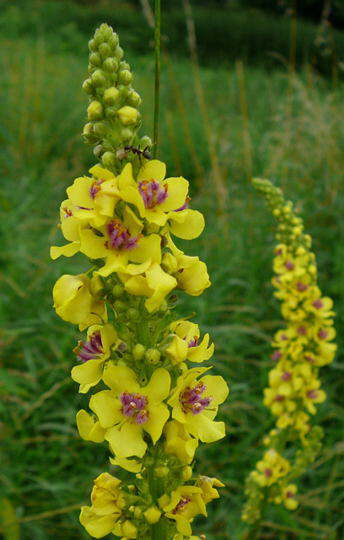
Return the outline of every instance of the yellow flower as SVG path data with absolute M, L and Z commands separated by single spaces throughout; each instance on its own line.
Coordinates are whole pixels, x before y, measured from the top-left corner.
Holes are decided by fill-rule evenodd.
M 190 464 L 192 461 L 198 445 L 198 440 L 190 436 L 184 425 L 174 420 L 167 422 L 164 432 L 166 438 L 165 443 L 165 449 L 166 453 L 174 455 L 184 464 Z
M 149 433 L 154 445 L 160 437 L 164 426 L 169 416 L 168 407 L 162 402 L 169 395 L 170 385 L 170 375 L 165 369 L 159 368 L 155 370 L 149 382 L 144 388 L 137 383 L 136 374 L 126 366 L 110 366 L 104 371 L 103 380 L 112 390 L 103 390 L 92 396 L 90 400 L 90 408 L 97 416 L 101 426 L 107 430 L 105 437 L 115 455 L 122 458 L 133 456 L 143 457 L 147 446 L 143 436 L 145 432 Z
M 94 442 L 99 443 L 104 441 L 105 437 L 106 430 L 100 426 L 100 422 L 96 420 L 88 413 L 83 409 L 77 412 L 76 418 L 77 426 L 81 438 L 85 440 Z
M 106 322 L 107 318 L 106 306 L 103 301 L 98 300 L 92 293 L 93 279 L 91 280 L 84 274 L 74 276 L 66 274 L 60 277 L 54 285 L 53 292 L 54 307 L 58 315 L 64 320 L 79 325 L 80 330 L 97 323 Z
M 70 242 L 63 246 L 52 246 L 50 249 L 50 257 L 55 260 L 62 255 L 67 257 L 71 257 L 79 251 L 80 247 L 80 236 L 79 232 L 81 227 L 89 225 L 87 220 L 82 221 L 74 215 L 77 210 L 68 199 L 61 203 L 60 210 L 60 216 L 61 228 L 64 238 Z
M 285 506 L 288 510 L 294 510 L 296 509 L 298 505 L 298 501 L 295 499 L 295 495 L 297 491 L 297 486 L 293 484 L 289 484 L 283 489 L 282 494 L 282 499 Z
M 313 403 L 321 403 L 325 401 L 326 397 L 326 393 L 320 389 L 320 382 L 317 378 L 313 376 L 313 377 L 306 381 L 304 386 L 302 390 L 303 390 L 303 399 L 306 407 L 308 411 L 312 414 L 316 414 L 316 409 Z
M 80 521 L 90 535 L 96 538 L 101 538 L 112 532 L 116 522 L 121 516 L 122 510 L 125 505 L 125 500 L 120 488 L 121 481 L 107 473 L 103 473 L 95 479 L 91 496 L 92 506 L 84 506 L 81 508 Z
M 257 463 L 257 470 L 260 472 L 254 471 L 253 476 L 254 480 L 262 487 L 271 485 L 277 481 L 281 477 L 285 476 L 289 472 L 290 468 L 289 462 L 285 459 L 277 452 L 273 449 L 269 449 L 264 455 L 262 460 Z
M 164 495 L 159 499 L 159 503 L 167 518 L 175 520 L 178 532 L 188 537 L 192 534 L 192 531 L 190 523 L 196 515 L 201 514 L 207 516 L 206 508 L 202 496 L 202 489 L 196 486 L 180 486 L 169 495 L 171 496 Z
M 139 170 L 137 182 L 133 179 L 131 163 L 126 165 L 118 178 L 120 194 L 122 199 L 136 206 L 141 217 L 160 227 L 165 225 L 169 221 L 168 229 L 175 235 L 184 239 L 193 239 L 200 235 L 204 227 L 204 218 L 200 212 L 188 209 L 188 192 L 189 184 L 187 180 L 182 177 L 170 178 L 165 179 L 166 171 L 166 164 L 157 160 L 150 160 Z
M 187 359 L 192 362 L 197 362 L 199 363 L 209 359 L 213 355 L 214 349 L 214 343 L 209 346 L 209 334 L 205 334 L 202 341 L 199 343 L 200 331 L 198 325 L 188 321 L 180 320 L 182 321 L 177 321 L 170 326 L 171 330 L 175 333 L 166 351 L 172 358 L 174 364 L 180 363 Z
M 78 360 L 83 364 L 73 367 L 71 373 L 72 379 L 80 384 L 79 392 L 86 393 L 91 387 L 96 385 L 101 379 L 105 361 L 109 358 L 111 348 L 115 342 L 119 342 L 116 331 L 111 323 L 105 325 L 92 325 L 87 332 L 87 340 L 83 342 L 79 341 L 78 345 L 74 350 Z
M 80 240 L 81 242 L 80 251 L 88 257 L 92 259 L 105 259 L 105 265 L 98 271 L 99 275 L 106 277 L 114 272 L 123 272 L 134 275 L 142 273 L 149 267 L 151 263 L 160 263 L 161 259 L 160 236 L 153 234 L 145 237 L 141 233 L 144 224 L 139 220 L 130 208 L 126 206 L 123 212 L 123 219 L 113 218 L 108 220 L 103 226 L 96 228 L 89 228 L 80 230 Z M 130 262 L 139 264 L 129 264 Z
M 196 482 L 196 486 L 200 487 L 202 491 L 202 497 L 205 503 L 206 504 L 214 499 L 221 497 L 218 492 L 215 488 L 218 487 L 224 487 L 224 485 L 221 481 L 216 478 L 212 478 L 207 476 L 200 476 Z
M 178 378 L 176 387 L 173 392 L 168 402 L 173 409 L 172 414 L 173 418 L 184 425 L 186 429 L 190 434 L 204 442 L 213 442 L 225 436 L 225 426 L 223 422 L 215 422 L 214 419 L 217 413 L 218 407 L 226 398 L 228 394 L 228 386 L 222 377 L 206 375 L 197 381 L 197 377 L 206 371 L 208 368 L 194 368 L 187 371 Z
M 145 307 L 149 312 L 153 312 L 158 309 L 164 301 L 166 296 L 176 287 L 177 283 L 176 279 L 165 272 L 163 270 L 159 264 L 153 263 L 143 274 L 139 275 L 131 276 L 127 274 L 120 273 L 119 276 L 122 281 L 127 292 L 130 294 L 149 297 L 145 302 Z
M 205 263 L 199 260 L 199 258 L 195 256 L 188 256 L 176 247 L 169 237 L 167 239 L 167 244 L 173 254 L 166 253 L 163 258 L 162 265 L 165 270 L 173 274 L 177 281 L 178 287 L 187 293 L 193 296 L 199 296 L 211 284 Z

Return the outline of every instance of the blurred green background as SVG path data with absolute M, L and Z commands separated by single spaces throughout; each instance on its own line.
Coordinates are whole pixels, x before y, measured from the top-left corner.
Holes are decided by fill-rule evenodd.
M 341 345 L 343 341 L 344 244 L 343 195 L 344 146 L 343 105 L 344 5 L 342 1 L 191 1 L 191 17 L 185 0 L 164 1 L 162 95 L 160 156 L 168 163 L 170 175 L 183 173 L 192 183 L 193 206 L 204 211 L 208 225 L 204 234 L 187 249 L 207 262 L 214 286 L 197 299 L 182 298 L 178 307 L 180 314 L 195 311 L 204 331 L 210 331 L 216 343 L 215 369 L 231 383 L 231 397 L 221 411 L 229 430 L 228 438 L 199 451 L 198 469 L 209 475 L 219 475 L 227 484 L 221 500 L 211 505 L 209 519 L 199 521 L 194 529 L 211 539 L 242 539 L 245 527 L 240 521 L 245 476 L 261 454 L 260 440 L 273 423 L 261 400 L 270 364 L 269 340 L 282 321 L 270 286 L 273 237 L 272 219 L 247 180 L 252 174 L 272 178 L 295 201 L 315 242 L 321 289 L 335 299 L 339 353 L 334 363 L 321 371 L 328 400 L 320 406 L 315 420 L 325 428 L 324 449 L 315 463 L 299 483 L 300 508 L 292 514 L 280 507 L 268 509 L 259 538 L 288 539 L 340 539 L 344 538 L 342 506 L 343 480 L 343 422 Z M 1 288 L 0 437 L 0 526 L 5 540 L 65 538 L 69 540 L 88 537 L 79 524 L 77 507 L 88 500 L 92 479 L 105 468 L 107 448 L 82 441 L 75 431 L 75 411 L 86 403 L 69 376 L 77 330 L 57 318 L 52 308 L 51 289 L 60 273 L 74 273 L 83 268 L 83 259 L 49 261 L 49 245 L 57 239 L 58 208 L 68 185 L 96 161 L 81 139 L 87 101 L 80 88 L 87 71 L 87 42 L 98 23 L 109 22 L 117 31 L 135 75 L 134 85 L 144 98 L 142 133 L 152 133 L 154 71 L 150 1 L 2 0 L 0 14 L 0 143 L 0 284 Z M 222 211 L 217 185 L 226 196 L 226 212 Z

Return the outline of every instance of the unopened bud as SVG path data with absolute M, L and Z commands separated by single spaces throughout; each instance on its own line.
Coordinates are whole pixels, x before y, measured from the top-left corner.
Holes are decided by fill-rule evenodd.
M 105 168 L 111 169 L 114 166 L 116 158 L 115 154 L 113 152 L 107 151 L 102 156 L 102 164 L 103 164 Z
M 153 524 L 158 522 L 160 518 L 161 514 L 160 510 L 155 506 L 153 506 L 149 508 L 144 512 L 144 515 L 148 523 Z
M 89 60 L 92 65 L 95 66 L 100 66 L 102 61 L 100 54 L 97 52 L 92 52 L 94 53 L 90 54 Z
M 119 300 L 118 300 L 114 302 L 114 307 L 116 311 L 121 312 L 125 311 L 126 308 L 126 304 L 123 302 Z
M 122 48 L 119 46 L 117 46 L 114 52 L 116 57 L 119 59 L 120 59 L 124 56 L 124 52 Z
M 95 70 L 91 77 L 93 84 L 98 87 L 105 86 L 106 82 L 106 79 L 103 73 L 100 69 L 96 69 L 98 70 Z
M 130 71 L 125 69 L 119 72 L 119 81 L 124 84 L 129 84 L 132 80 L 133 76 L 131 72 Z
M 105 135 L 106 131 L 106 125 L 102 122 L 95 122 L 93 126 L 93 130 L 94 134 L 98 137 L 102 137 Z
M 132 351 L 133 356 L 135 360 L 141 360 L 143 357 L 145 353 L 145 348 L 141 343 L 140 345 L 139 343 L 135 345 Z
M 160 360 L 161 354 L 159 350 L 151 348 L 147 350 L 145 355 L 148 362 L 149 362 L 152 364 L 157 364 Z
M 188 481 L 192 476 L 192 468 L 189 466 L 187 466 L 183 468 L 182 473 L 182 477 L 184 481 Z
M 91 120 L 98 120 L 102 118 L 103 114 L 103 109 L 102 105 L 99 101 L 93 100 L 89 105 L 87 109 L 88 119 Z
M 119 117 L 122 124 L 127 125 L 131 125 L 136 124 L 139 116 L 139 114 L 138 110 L 132 107 L 128 106 L 124 106 L 119 109 L 117 113 Z
M 87 94 L 91 94 L 93 93 L 93 89 L 92 80 L 89 78 L 85 80 L 82 86 L 82 88 Z
M 129 92 L 127 97 L 129 104 L 135 107 L 138 107 L 141 103 L 141 99 L 140 95 L 134 90 L 132 88 Z
M 104 42 L 99 45 L 98 50 L 100 54 L 101 58 L 105 59 L 111 55 L 111 49 L 108 43 Z
M 116 72 L 116 71 L 118 68 L 118 62 L 116 58 L 112 57 L 109 57 L 104 60 L 103 65 L 104 70 L 105 70 L 110 73 Z
M 104 102 L 108 105 L 114 105 L 118 99 L 119 97 L 119 92 L 117 88 L 113 87 L 106 89 L 103 96 Z
M 137 529 L 135 525 L 131 522 L 128 520 L 124 522 L 122 526 L 122 534 L 129 537 L 130 538 L 135 538 L 136 536 Z
M 169 471 L 168 467 L 164 466 L 159 466 L 154 469 L 155 476 L 159 477 L 160 478 L 166 477 L 169 473 Z
M 139 311 L 137 309 L 133 308 L 129 308 L 127 312 L 127 316 L 130 320 L 135 321 L 137 321 L 139 319 L 140 315 Z
M 121 139 L 124 141 L 129 141 L 133 138 L 134 134 L 134 132 L 129 128 L 123 128 L 120 133 Z

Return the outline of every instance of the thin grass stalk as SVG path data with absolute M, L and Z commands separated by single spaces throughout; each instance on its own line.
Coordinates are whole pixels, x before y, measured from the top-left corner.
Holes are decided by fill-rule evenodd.
M 195 26 L 190 1 L 188 0 L 183 0 L 184 11 L 185 13 L 188 36 L 188 42 L 191 60 L 194 82 L 195 89 L 200 111 L 203 121 L 203 126 L 206 137 L 209 150 L 209 156 L 212 168 L 212 175 L 215 186 L 215 190 L 218 204 L 219 211 L 222 215 L 226 213 L 227 199 L 227 189 L 222 175 L 217 156 L 217 149 L 212 136 L 210 119 L 208 113 L 205 96 L 201 80 L 197 49 Z
M 239 59 L 236 63 L 236 69 L 238 81 L 239 91 L 239 95 L 240 107 L 242 119 L 243 145 L 245 164 L 246 173 L 248 179 L 251 179 L 253 171 L 252 158 L 252 145 L 250 133 L 250 127 L 247 97 L 246 92 L 245 76 L 244 69 L 244 63 Z
M 153 154 L 156 158 L 158 154 L 159 134 L 159 119 L 160 97 L 160 83 L 161 61 L 161 0 L 155 0 L 155 26 L 154 35 L 155 57 L 155 79 L 154 102 L 154 123 L 153 146 Z

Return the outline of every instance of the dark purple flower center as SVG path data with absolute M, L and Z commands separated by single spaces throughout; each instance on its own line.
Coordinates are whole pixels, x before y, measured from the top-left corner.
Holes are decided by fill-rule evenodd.
M 285 268 L 288 270 L 293 270 L 295 267 L 294 263 L 292 261 L 288 260 L 285 263 Z
M 187 496 L 182 496 L 178 503 L 173 510 L 172 513 L 175 514 L 184 510 L 184 509 L 188 504 L 191 500 L 191 498 Z
M 148 404 L 148 399 L 146 396 L 135 393 L 124 392 L 120 395 L 120 399 L 122 406 L 122 411 L 123 415 L 127 417 L 132 419 L 137 424 L 141 425 L 147 422 L 149 418 L 149 413 L 146 408 Z
M 272 470 L 270 468 L 266 468 L 264 471 L 264 475 L 268 478 L 272 476 Z
M 112 220 L 106 226 L 109 239 L 106 243 L 106 247 L 118 250 L 129 250 L 134 248 L 137 244 L 139 236 L 131 237 L 129 231 L 123 225 L 119 220 Z
M 282 380 L 286 381 L 290 380 L 290 379 L 292 375 L 289 371 L 285 371 L 282 375 Z
M 188 346 L 189 348 L 196 347 L 198 345 L 198 341 L 199 337 L 198 336 L 194 336 L 193 339 L 192 339 L 188 342 Z
M 307 397 L 311 399 L 316 399 L 318 394 L 316 390 L 314 389 L 307 392 Z
M 277 394 L 275 397 L 275 401 L 280 402 L 284 400 L 285 398 L 285 396 L 281 394 Z
M 328 336 L 329 335 L 327 330 L 323 329 L 320 329 L 318 332 L 318 337 L 321 339 L 326 339 Z
M 139 190 L 145 206 L 145 208 L 151 209 L 160 204 L 167 198 L 168 194 L 168 185 L 161 185 L 158 181 L 151 179 L 153 180 L 146 180 L 139 182 Z
M 180 395 L 180 400 L 182 408 L 185 413 L 191 412 L 195 415 L 203 411 L 211 403 L 212 399 L 211 397 L 201 397 L 206 390 L 206 386 L 200 381 L 196 386 L 192 387 L 187 387 Z
M 275 350 L 271 356 L 271 358 L 273 361 L 277 361 L 282 357 L 282 353 L 278 350 L 276 350 L 276 352 Z
M 313 304 L 314 308 L 319 309 L 323 308 L 324 305 L 322 301 L 320 300 L 322 299 L 318 299 L 313 302 Z
M 305 326 L 301 326 L 297 328 L 297 333 L 301 336 L 307 335 L 307 328 Z
M 101 188 L 101 184 L 105 181 L 101 179 L 97 180 L 95 180 L 92 184 L 89 190 L 90 195 L 92 199 L 94 199 Z
M 77 355 L 78 361 L 85 362 L 91 359 L 95 359 L 99 357 L 103 352 L 103 346 L 100 331 L 96 331 L 90 336 L 89 341 L 81 342 L 79 344 L 74 350 Z
M 303 283 L 299 281 L 297 284 L 297 289 L 301 292 L 303 292 L 307 290 L 309 286 L 308 285 Z

